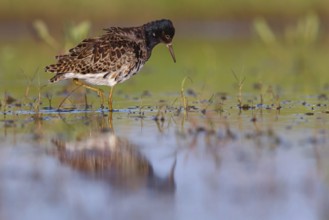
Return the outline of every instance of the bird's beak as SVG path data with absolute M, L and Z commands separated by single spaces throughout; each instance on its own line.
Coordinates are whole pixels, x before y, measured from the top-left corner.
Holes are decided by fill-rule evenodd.
M 174 52 L 172 45 L 172 43 L 170 43 L 165 46 L 167 46 L 172 57 L 174 62 L 176 62 L 176 60 Z

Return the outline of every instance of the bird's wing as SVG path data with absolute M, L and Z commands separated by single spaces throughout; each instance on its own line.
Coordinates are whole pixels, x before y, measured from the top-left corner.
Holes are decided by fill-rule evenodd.
M 129 65 L 133 65 L 138 62 L 138 58 L 140 49 L 140 45 L 129 38 L 125 36 L 112 34 L 106 34 L 100 37 L 85 39 L 75 47 L 69 50 L 67 54 L 56 56 L 57 63 L 46 67 L 46 71 L 62 74 L 67 73 L 75 73 L 84 74 L 88 73 L 111 72 L 115 71 L 125 64 Z

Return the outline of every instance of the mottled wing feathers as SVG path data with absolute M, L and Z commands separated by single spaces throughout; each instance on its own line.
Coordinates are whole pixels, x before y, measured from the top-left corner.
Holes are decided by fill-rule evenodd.
M 69 54 L 71 57 L 75 57 L 79 59 L 84 58 L 90 55 L 91 55 L 93 48 L 99 44 L 100 42 L 101 44 L 101 39 L 99 38 L 90 38 L 84 40 L 75 47 L 69 50 Z
M 132 37 L 128 37 L 129 33 L 122 29 L 122 32 L 117 32 L 112 28 L 110 28 L 107 34 L 97 38 L 91 38 L 84 40 L 75 47 L 69 50 L 68 54 L 56 56 L 57 63 L 46 67 L 46 71 L 55 73 L 59 76 L 55 76 L 51 81 L 55 81 L 59 79 L 62 74 L 69 73 L 74 73 L 85 74 L 105 72 L 110 73 L 120 71 L 123 65 L 137 65 L 138 59 L 141 55 L 141 46 L 139 42 L 132 40 Z
M 104 29 L 105 30 L 107 35 L 115 36 L 119 36 L 124 38 L 129 39 L 136 42 L 139 42 L 144 40 L 143 32 L 142 32 L 140 27 L 128 27 L 124 28 L 120 27 L 112 27 Z

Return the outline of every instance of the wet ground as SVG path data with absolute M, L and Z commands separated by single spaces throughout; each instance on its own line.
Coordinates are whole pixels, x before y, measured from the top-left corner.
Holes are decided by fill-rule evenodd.
M 262 219 L 328 219 L 329 213 L 327 208 L 329 204 L 328 177 L 328 109 L 326 97 L 315 95 L 291 100 L 288 95 L 275 104 L 249 104 L 239 108 L 235 97 L 227 96 L 211 101 L 190 102 L 188 111 L 184 110 L 179 103 L 157 106 L 129 107 L 111 113 L 97 109 L 83 110 L 74 109 L 58 110 L 40 106 L 38 113 L 25 106 L 10 104 L 1 112 L 0 131 L 0 219 Z

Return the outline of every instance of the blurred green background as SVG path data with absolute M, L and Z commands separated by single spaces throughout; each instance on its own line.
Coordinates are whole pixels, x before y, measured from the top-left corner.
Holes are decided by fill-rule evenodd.
M 147 1 L 71 0 L 45 1 L 29 0 L 25 1 L 11 0 L 0 0 L 0 94 L 10 94 L 18 98 L 37 95 L 42 89 L 42 95 L 61 91 L 63 83 L 51 85 L 47 81 L 53 74 L 43 72 L 44 66 L 55 62 L 54 56 L 63 53 L 83 39 L 101 34 L 103 28 L 111 26 L 137 26 L 156 19 L 167 18 L 172 20 L 176 28 L 174 43 L 177 63 L 173 63 L 167 50 L 163 45 L 155 48 L 151 58 L 137 76 L 118 86 L 118 90 L 138 97 L 146 90 L 156 93 L 167 92 L 179 92 L 182 80 L 187 76 L 192 79 L 186 86 L 196 91 L 202 98 L 220 92 L 236 94 L 239 79 L 245 79 L 243 91 L 250 92 L 264 93 L 273 87 L 277 93 L 309 94 L 327 93 L 329 89 L 328 65 L 329 38 L 328 31 L 329 1 L 323 0 L 275 0 L 270 1 L 256 0 L 234 0 L 230 1 L 216 0 L 192 1 L 188 0 L 178 1 L 169 0 L 155 1 Z
M 311 10 L 316 11 L 319 16 L 327 17 L 329 9 L 329 5 L 328 1 L 322 0 L 291 0 L 287 1 L 281 0 L 270 1 L 256 0 L 234 0 L 230 1 L 218 0 L 190 1 L 186 0 L 177 1 L 171 0 L 150 1 L 142 0 L 138 1 L 100 0 L 93 1 L 83 0 L 70 0 L 46 1 L 28 0 L 23 2 L 16 0 L 2 0 L 0 3 L 1 21 L 19 21 L 30 22 L 36 19 L 43 19 L 48 22 L 59 23 L 75 20 L 87 19 L 95 23 L 100 23 L 104 24 L 126 22 L 130 23 L 145 22 L 145 20 L 150 20 L 160 17 L 170 17 L 176 20 L 205 20 L 203 21 L 226 19 L 247 19 L 257 15 L 267 16 L 281 20 L 301 16 Z

